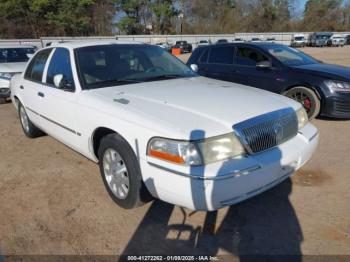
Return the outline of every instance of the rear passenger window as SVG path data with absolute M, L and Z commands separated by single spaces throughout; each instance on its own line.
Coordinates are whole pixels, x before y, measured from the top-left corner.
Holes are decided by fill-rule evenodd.
M 46 49 L 39 52 L 38 53 L 31 61 L 25 73 L 25 78 L 31 80 L 41 82 L 42 80 L 43 73 L 47 59 L 50 54 L 52 50 L 53 49 Z
M 200 58 L 199 62 L 203 63 L 207 63 L 209 51 L 209 49 L 206 49 L 206 50 Z
M 62 74 L 66 82 L 70 88 L 74 89 L 74 83 L 71 65 L 70 59 L 69 50 L 68 50 L 64 48 L 56 48 L 50 62 L 47 73 L 47 81 L 46 79 L 47 84 L 55 85 L 53 80 L 55 75 Z M 100 60 L 99 63 L 104 63 L 104 61 Z
M 234 63 L 233 62 L 234 52 L 234 47 L 230 46 L 222 46 L 220 47 L 213 47 L 210 52 L 209 59 L 209 63 L 230 64 Z

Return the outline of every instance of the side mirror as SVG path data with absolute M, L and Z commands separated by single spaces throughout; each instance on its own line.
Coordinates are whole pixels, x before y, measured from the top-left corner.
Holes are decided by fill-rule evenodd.
M 198 65 L 195 64 L 191 64 L 190 66 L 192 70 L 193 71 L 197 73 L 199 69 L 198 70 Z
M 266 69 L 268 69 L 272 67 L 272 65 L 270 61 L 260 61 L 262 62 L 258 62 L 256 65 L 257 68 Z
M 67 91 L 74 91 L 74 84 L 73 84 L 66 79 L 63 74 L 56 74 L 53 79 L 54 85 L 56 88 Z
M 54 76 L 53 81 L 56 88 L 62 88 L 63 81 L 62 81 L 64 77 L 62 74 L 58 74 Z

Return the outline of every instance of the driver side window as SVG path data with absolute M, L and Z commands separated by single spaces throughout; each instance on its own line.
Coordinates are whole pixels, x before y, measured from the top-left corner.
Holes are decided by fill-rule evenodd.
M 238 47 L 237 50 L 236 55 L 235 64 L 247 66 L 253 66 L 255 67 L 257 63 L 265 61 L 269 61 L 269 58 L 267 57 L 263 54 L 255 49 L 254 49 L 247 47 Z
M 64 48 L 56 48 L 50 62 L 47 73 L 46 83 L 50 85 L 54 86 L 54 77 L 57 75 L 63 75 L 63 79 L 65 87 L 63 88 L 67 89 L 71 89 L 73 92 L 75 88 L 73 76 L 70 59 L 69 50 L 68 50 Z

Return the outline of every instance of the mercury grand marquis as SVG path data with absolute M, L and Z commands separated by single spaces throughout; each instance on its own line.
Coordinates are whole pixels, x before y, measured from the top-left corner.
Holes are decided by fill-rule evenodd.
M 95 162 L 99 164 L 102 180 L 111 198 L 123 208 L 133 208 L 153 198 L 158 198 L 167 202 L 196 210 L 214 210 L 236 203 L 265 191 L 286 179 L 309 160 L 318 143 L 318 131 L 308 120 L 307 115 L 301 104 L 286 97 L 246 86 L 207 78 L 199 76 L 182 62 L 159 47 L 138 43 L 136 42 L 68 42 L 45 48 L 36 53 L 22 74 L 13 77 L 11 83 L 11 99 L 18 112 L 21 125 L 26 136 L 32 138 L 47 134 Z

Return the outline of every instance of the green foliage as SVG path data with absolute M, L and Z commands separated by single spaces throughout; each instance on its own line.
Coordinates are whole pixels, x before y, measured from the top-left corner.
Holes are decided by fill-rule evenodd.
M 0 14 L 4 22 L 0 24 L 0 31 L 8 37 L 27 37 L 56 36 L 64 36 L 69 35 L 74 36 L 99 34 L 100 32 L 95 28 L 102 28 L 92 22 L 102 21 L 95 19 L 94 15 L 97 9 L 101 6 L 101 1 L 111 9 L 114 9 L 114 1 L 104 0 L 0 0 Z M 112 18 L 113 20 L 115 11 L 112 16 L 109 16 L 109 27 L 111 33 Z
M 180 23 L 184 33 L 218 33 L 284 31 L 350 31 L 350 0 L 308 0 L 303 14 L 296 15 L 294 11 L 299 0 L 0 0 L 0 38 L 36 38 L 44 36 L 72 36 L 111 35 L 115 25 L 121 33 L 132 34 L 168 34 L 179 33 Z M 118 22 L 113 24 L 117 15 Z M 183 16 L 179 16 L 180 11 Z

